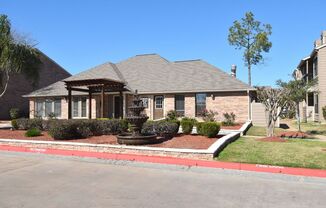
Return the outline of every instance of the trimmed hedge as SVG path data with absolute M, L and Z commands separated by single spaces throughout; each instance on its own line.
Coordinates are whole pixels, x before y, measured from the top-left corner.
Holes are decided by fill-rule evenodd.
M 181 120 L 181 124 L 182 128 L 184 134 L 191 134 L 194 124 L 195 126 L 197 122 L 197 120 L 195 119 L 185 117 Z
M 215 122 L 199 122 L 201 123 L 197 123 L 197 133 L 201 135 L 206 136 L 210 138 L 212 138 L 216 136 L 220 130 L 220 124 L 219 124 Z
M 49 129 L 49 133 L 54 139 L 63 140 L 76 139 L 85 138 L 93 136 L 105 135 L 118 134 L 128 130 L 128 122 L 125 120 L 113 119 L 108 120 L 53 120 L 51 124 Z
M 146 135 L 147 134 L 158 134 L 156 135 L 166 138 L 164 139 L 169 139 L 176 135 L 179 129 L 179 125 L 177 121 L 173 120 L 168 120 L 170 121 L 164 120 L 160 121 L 148 121 L 145 123 L 144 124 L 142 129 L 142 133 Z
M 25 136 L 28 137 L 33 137 L 40 136 L 41 135 L 41 131 L 39 129 L 35 128 L 30 128 L 32 129 L 27 130 L 27 132 L 25 132 Z
M 20 118 L 15 120 L 17 124 L 15 129 L 23 130 L 27 130 L 32 128 L 36 128 L 40 130 L 48 130 L 43 127 L 43 122 L 44 124 L 45 120 L 38 118 L 31 119 L 25 118 Z

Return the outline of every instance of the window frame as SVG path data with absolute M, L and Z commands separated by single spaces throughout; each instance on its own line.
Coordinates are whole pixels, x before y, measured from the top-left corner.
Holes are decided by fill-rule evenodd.
M 37 117 L 48 118 L 50 113 L 54 113 L 57 118 L 61 118 L 62 116 L 62 98 L 44 98 L 40 99 L 36 99 L 34 102 L 34 117 Z M 60 113 L 59 115 L 55 113 L 56 111 L 56 104 L 55 106 L 56 101 L 60 101 L 56 103 L 58 104 L 59 102 L 60 106 Z M 46 106 L 48 104 L 50 104 L 50 108 L 51 108 L 49 113 L 47 113 Z M 41 112 L 38 111 L 39 107 L 41 108 Z
M 205 107 L 201 110 L 205 110 L 207 105 L 207 93 L 196 93 L 195 96 L 195 116 L 197 117 L 201 117 L 202 115 L 202 113 L 200 113 L 198 108 L 199 108 L 200 105 L 202 107 L 203 106 Z M 204 104 L 200 104 L 199 106 L 198 99 L 199 95 L 204 95 L 205 99 L 203 100 L 205 101 Z
M 87 97 L 82 96 L 80 97 L 73 97 L 72 102 L 71 100 L 72 104 L 72 118 L 77 119 L 83 119 L 87 118 L 88 112 L 87 104 L 88 100 Z M 85 101 L 85 114 L 83 117 L 83 101 Z M 77 117 L 75 114 L 75 107 L 74 103 L 76 103 L 77 101 Z
M 142 97 L 140 99 L 142 100 L 143 108 L 144 106 L 146 110 L 147 109 L 149 108 L 149 98 L 147 97 Z M 144 102 L 145 101 L 147 102 Z
M 177 114 L 177 116 L 181 116 L 181 117 L 185 116 L 185 95 L 181 94 L 177 94 L 174 96 L 175 100 L 175 106 L 174 108 Z M 180 97 L 178 98 L 182 97 L 183 99 L 182 98 L 183 102 L 183 109 L 179 110 L 178 108 L 177 110 L 177 101 L 178 101 L 177 97 Z
M 163 109 L 164 103 L 164 99 L 163 95 L 156 95 L 154 98 L 154 108 L 157 109 Z M 160 107 L 157 107 L 158 102 L 157 104 L 157 98 L 160 98 L 161 100 Z

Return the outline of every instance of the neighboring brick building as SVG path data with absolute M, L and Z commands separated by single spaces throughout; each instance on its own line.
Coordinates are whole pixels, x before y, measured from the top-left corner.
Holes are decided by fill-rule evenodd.
M 7 90 L 4 95 L 4 96 L 0 98 L 0 120 L 10 119 L 9 113 L 11 108 L 16 108 L 20 109 L 22 116 L 29 116 L 29 99 L 22 96 L 31 92 L 68 77 L 72 75 L 69 73 L 56 63 L 44 54 L 41 54 L 41 61 L 42 63 L 40 71 L 40 78 L 38 84 L 33 88 L 30 81 L 26 79 L 25 75 L 17 74 L 11 74 Z
M 297 68 L 294 72 L 294 76 L 300 79 L 305 79 L 306 81 L 314 79 L 318 79 L 317 85 L 307 94 L 306 101 L 301 104 L 301 111 L 308 120 L 319 122 L 325 122 L 322 113 L 322 109 L 326 104 L 326 31 L 323 31 L 320 38 L 314 42 L 314 47 L 310 55 L 301 60 Z
M 145 55 L 138 55 L 121 62 L 114 64 L 109 62 L 98 66 L 53 84 L 49 86 L 26 95 L 30 100 L 30 117 L 37 115 L 46 117 L 48 113 L 54 112 L 58 118 L 79 118 L 120 117 L 128 113 L 128 107 L 131 103 L 132 95 L 135 90 L 138 90 L 138 94 L 141 96 L 146 107 L 145 111 L 152 120 L 164 118 L 169 110 L 175 110 L 183 116 L 200 118 L 200 113 L 205 109 L 215 111 L 219 113 L 217 119 L 222 121 L 224 112 L 235 113 L 238 122 L 243 122 L 250 119 L 250 95 L 255 89 L 237 79 L 234 74 L 230 75 L 202 60 L 195 60 L 171 62 L 155 54 L 147 54 Z M 92 101 L 91 106 L 89 102 L 90 98 Z M 71 94 L 69 97 L 69 90 Z M 70 107 L 69 100 L 71 101 Z

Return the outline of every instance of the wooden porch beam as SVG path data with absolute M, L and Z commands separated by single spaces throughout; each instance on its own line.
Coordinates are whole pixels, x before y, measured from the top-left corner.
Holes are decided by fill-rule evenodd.
M 120 110 L 119 108 L 120 112 L 120 118 L 123 119 L 123 96 L 122 91 L 119 92 L 120 98 L 119 100 L 120 104 L 119 102 L 120 106 Z

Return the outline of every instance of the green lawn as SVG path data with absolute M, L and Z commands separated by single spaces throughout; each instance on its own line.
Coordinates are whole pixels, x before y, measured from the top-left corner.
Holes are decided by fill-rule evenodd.
M 319 134 L 317 135 L 326 135 L 326 124 L 322 124 L 314 122 L 308 122 L 306 123 L 301 123 L 301 127 L 303 132 L 305 132 L 309 134 L 315 135 Z M 293 122 L 293 125 L 296 126 L 297 126 L 296 122 Z
M 251 136 L 266 136 L 266 128 L 264 127 L 252 126 L 246 133 L 246 135 Z M 275 128 L 275 134 L 279 134 L 278 133 L 286 131 L 285 129 L 277 128 Z
M 266 142 L 258 141 L 254 138 L 248 138 L 241 137 L 236 141 L 228 145 L 215 159 L 220 161 L 235 162 L 275 165 L 280 166 L 313 168 L 326 169 L 326 142 L 312 141 L 303 140 L 297 139 L 291 139 L 287 142 Z

